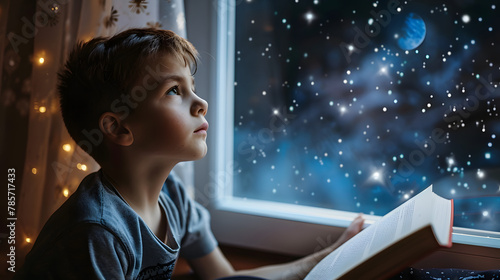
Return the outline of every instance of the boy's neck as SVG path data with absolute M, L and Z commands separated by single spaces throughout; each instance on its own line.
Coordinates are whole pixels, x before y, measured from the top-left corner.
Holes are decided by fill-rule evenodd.
M 122 162 L 109 165 L 101 165 L 102 172 L 108 181 L 112 184 L 122 197 L 129 205 L 142 219 L 154 234 L 165 243 L 167 242 L 166 231 L 168 222 L 164 212 L 159 203 L 159 195 L 163 186 L 165 181 L 175 165 L 167 166 L 161 165 L 161 167 L 152 167 L 145 164 L 135 164 L 127 165 Z
M 127 164 L 123 162 L 118 163 L 116 162 L 112 164 L 101 164 L 103 174 L 110 181 L 127 203 L 131 206 L 133 210 L 139 214 L 144 214 L 156 212 L 159 206 L 158 201 L 161 190 L 165 181 L 175 165 L 167 166 L 155 166 L 143 164 Z

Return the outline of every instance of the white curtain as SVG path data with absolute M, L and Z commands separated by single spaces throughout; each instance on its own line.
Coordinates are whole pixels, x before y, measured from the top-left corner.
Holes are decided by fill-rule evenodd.
M 75 43 L 79 41 L 85 41 L 97 36 L 108 36 L 133 27 L 153 27 L 172 30 L 182 36 L 186 36 L 183 0 L 129 0 L 101 0 L 97 1 L 71 0 L 60 0 L 58 1 L 38 1 L 35 15 L 37 15 L 35 26 L 38 32 L 34 38 L 33 66 L 31 83 L 32 91 L 30 106 L 27 148 L 21 193 L 19 198 L 17 235 L 18 242 L 23 242 L 17 248 L 20 257 L 27 253 L 46 220 L 76 189 L 83 178 L 90 173 L 99 169 L 98 164 L 72 141 L 65 128 L 59 110 L 57 91 L 57 72 Z M 193 179 L 193 163 L 185 163 L 175 168 L 176 172 L 180 175 L 187 187 L 192 189 Z

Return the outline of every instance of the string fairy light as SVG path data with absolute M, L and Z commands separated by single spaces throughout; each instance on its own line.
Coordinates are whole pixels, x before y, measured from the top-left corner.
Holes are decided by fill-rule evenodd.
M 64 151 L 69 152 L 71 151 L 72 147 L 70 144 L 67 143 L 63 145 L 62 148 Z
M 78 163 L 77 166 L 78 169 L 84 171 L 88 170 L 87 169 L 87 166 L 84 164 Z

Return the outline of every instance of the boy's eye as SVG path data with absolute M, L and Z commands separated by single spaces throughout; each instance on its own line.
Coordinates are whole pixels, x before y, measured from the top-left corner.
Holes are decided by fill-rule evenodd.
M 179 93 L 179 91 L 178 86 L 176 86 L 170 89 L 166 92 L 166 95 L 178 95 Z

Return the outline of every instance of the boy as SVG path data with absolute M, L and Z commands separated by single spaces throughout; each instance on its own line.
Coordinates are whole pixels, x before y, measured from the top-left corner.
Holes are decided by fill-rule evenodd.
M 204 280 L 235 275 L 248 275 L 283 279 L 302 278 L 324 256 L 361 230 L 363 219 L 358 217 L 335 244 L 321 251 L 291 263 L 236 272 L 221 252 L 210 229 L 208 212 L 188 196 L 176 177 L 170 174 L 177 162 L 201 159 L 207 152 L 206 140 L 208 125 L 205 119 L 208 103 L 195 94 L 193 74 L 196 70 L 197 52 L 190 43 L 170 31 L 150 29 L 131 29 L 109 38 L 99 38 L 77 45 L 59 75 L 60 79 L 59 89 L 62 115 L 66 126 L 73 139 L 100 164 L 101 170 L 86 177 L 77 190 L 51 217 L 42 230 L 20 273 L 16 275 L 18 279 L 170 279 L 178 255 L 185 257 L 197 275 Z M 82 145 L 89 134 L 101 140 L 97 146 Z

